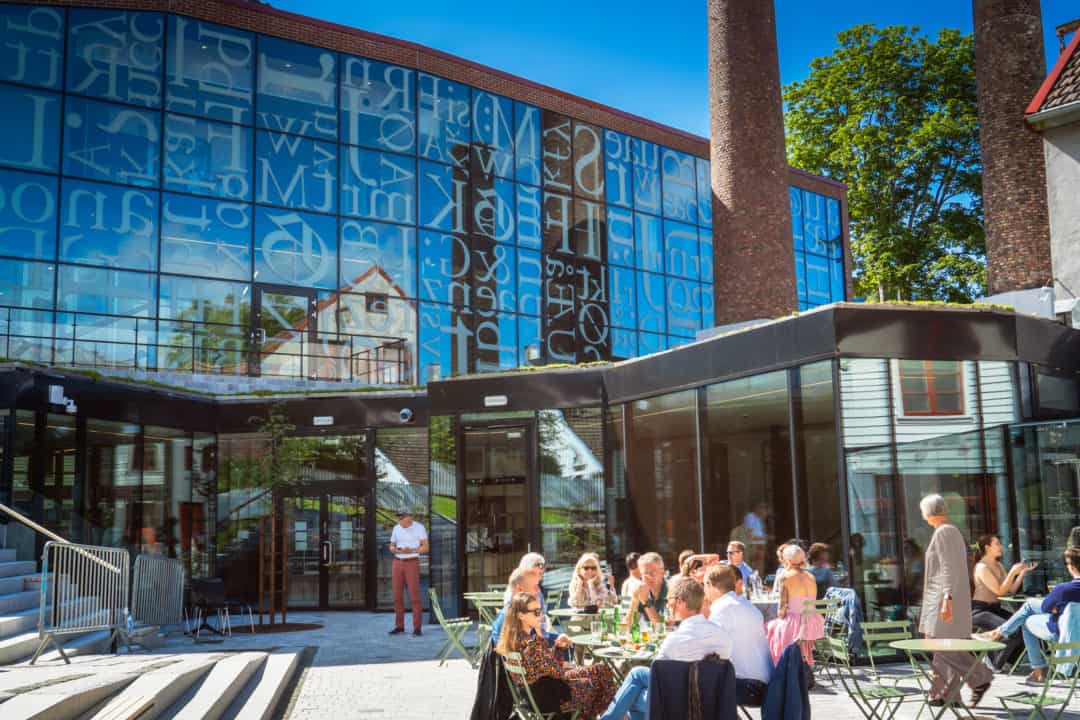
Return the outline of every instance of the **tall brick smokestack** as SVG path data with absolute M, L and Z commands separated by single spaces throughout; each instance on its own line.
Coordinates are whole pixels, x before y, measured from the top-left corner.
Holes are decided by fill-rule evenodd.
M 983 172 L 983 192 L 987 249 L 989 289 L 990 294 L 1041 287 L 1052 279 L 1052 271 L 1044 152 L 1041 137 L 1025 123 L 1025 109 L 1038 90 L 1046 74 L 1040 0 L 973 0 L 978 106 Z
M 790 202 L 787 181 L 786 151 L 773 0 L 708 0 L 708 16 L 711 164 L 714 213 L 713 224 L 715 309 L 717 325 L 788 314 L 797 309 Z

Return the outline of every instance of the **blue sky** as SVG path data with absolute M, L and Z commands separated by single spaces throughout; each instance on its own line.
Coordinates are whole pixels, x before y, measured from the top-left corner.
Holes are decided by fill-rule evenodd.
M 318 0 L 270 0 L 275 7 L 423 44 L 695 133 L 707 134 L 707 104 L 705 0 L 548 0 L 536 3 L 500 0 L 473 0 L 469 2 Z M 918 25 L 929 34 L 947 26 L 972 31 L 971 0 L 906 0 L 901 3 L 880 3 L 863 0 L 776 0 L 782 82 L 786 83 L 805 78 L 811 59 L 832 52 L 837 32 L 859 23 Z M 1054 27 L 1080 16 L 1077 0 L 1042 0 L 1049 64 L 1058 56 Z

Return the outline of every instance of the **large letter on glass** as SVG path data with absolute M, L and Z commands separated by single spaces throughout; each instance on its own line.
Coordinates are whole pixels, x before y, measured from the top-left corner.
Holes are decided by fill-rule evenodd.
M 57 177 L 0 170 L 0 254 L 31 258 L 51 260 L 55 257 L 56 243 Z
M 414 153 L 416 133 L 416 115 L 414 102 L 415 72 L 411 69 L 352 56 L 343 56 L 341 87 L 342 117 L 344 124 L 343 142 L 351 144 L 404 153 Z
M 608 203 L 626 207 L 632 207 L 633 202 L 631 141 L 629 137 L 611 130 L 605 130 L 605 151 L 606 199 Z
M 420 231 L 420 293 L 424 300 L 455 305 L 468 306 L 471 301 L 471 252 L 467 239 L 459 236 L 429 231 Z
M 257 202 L 314 211 L 332 213 L 336 211 L 337 205 L 336 183 L 337 179 L 337 146 L 279 132 L 269 131 L 258 131 L 256 152 Z
M 512 101 L 500 96 L 474 89 L 472 96 L 472 138 L 473 174 L 488 178 L 497 177 L 514 179 L 514 117 Z
M 0 144 L 0 164 L 21 169 L 54 172 L 59 169 L 59 142 L 61 97 L 57 94 L 8 85 L 0 83 L 0 105 L 3 109 L 3 138 Z
M 600 201 L 605 201 L 604 187 L 605 183 L 604 146 L 599 128 L 575 121 L 573 130 L 574 174 L 574 191 L 576 195 Z
M 687 223 L 698 223 L 695 157 L 664 147 L 661 152 L 662 167 L 663 213 L 665 217 Z
M 52 89 L 59 89 L 64 48 L 64 12 L 62 8 L 35 7 L 26 5 L 0 5 L 0 80 Z
M 164 16 L 157 13 L 104 10 L 71 9 L 69 17 L 69 32 L 67 74 L 67 91 L 105 99 L 153 108 L 160 108 L 162 83 L 161 76 L 163 62 L 162 43 L 164 35 Z
M 660 215 L 661 207 L 661 198 L 659 146 L 636 138 L 631 138 L 634 174 L 633 180 L 634 194 L 634 205 L 636 210 Z
M 537 185 L 541 185 L 541 151 L 540 146 L 541 124 L 541 114 L 538 108 L 515 101 L 515 137 L 516 171 L 515 175 L 517 182 Z
M 147 186 L 158 186 L 160 140 L 160 114 L 137 110 L 122 106 L 69 97 L 65 108 L 64 173 L 86 178 Z
M 278 132 L 294 133 L 328 139 L 337 139 L 337 54 L 328 50 L 307 46 L 265 36 L 258 36 L 258 80 L 257 113 L 259 126 Z
M 345 215 L 406 224 L 416 224 L 416 160 L 411 157 L 371 151 L 353 147 L 342 147 L 341 213 Z
M 59 257 L 61 261 L 140 270 L 152 270 L 156 268 L 158 235 L 158 192 L 66 179 L 63 183 L 63 205 Z
M 463 167 L 468 166 L 469 156 L 470 124 L 470 87 L 434 76 L 422 73 L 419 78 L 420 129 L 419 137 L 420 143 L 418 154 L 428 159 Z
M 335 218 L 299 212 L 258 207 L 256 211 L 256 272 L 259 282 L 264 282 L 330 289 L 336 288 L 337 233 Z
M 422 161 L 419 165 L 419 181 L 420 207 L 419 224 L 424 227 L 462 234 L 467 232 L 466 200 L 468 180 L 468 173 L 466 168 L 457 168 L 437 163 Z
M 231 199 L 251 200 L 251 130 L 247 128 L 177 115 L 167 114 L 165 121 L 165 150 L 164 183 L 167 188 Z
M 250 124 L 253 99 L 253 72 L 254 37 L 248 32 L 174 15 L 169 17 L 166 102 L 166 110 L 189 114 L 193 114 L 233 123 Z
M 251 205 L 217 201 L 181 195 L 165 194 L 163 199 L 161 243 L 161 272 L 239 280 L 251 280 Z

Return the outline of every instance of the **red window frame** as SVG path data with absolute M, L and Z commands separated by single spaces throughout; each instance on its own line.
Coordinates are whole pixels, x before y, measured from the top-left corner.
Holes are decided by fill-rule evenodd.
M 941 373 L 935 370 L 934 363 L 939 361 L 923 360 L 899 360 L 900 391 L 905 416 L 959 416 L 965 413 L 963 370 L 961 361 L 950 361 L 956 368 L 955 372 Z M 925 378 L 926 392 L 917 392 L 905 389 L 904 378 Z M 937 386 L 937 378 L 947 374 L 956 377 L 956 390 L 941 391 Z M 909 410 L 909 397 L 925 397 L 928 410 Z M 947 396 L 959 399 L 957 409 L 943 409 L 940 402 Z M 912 372 L 916 367 L 918 372 Z

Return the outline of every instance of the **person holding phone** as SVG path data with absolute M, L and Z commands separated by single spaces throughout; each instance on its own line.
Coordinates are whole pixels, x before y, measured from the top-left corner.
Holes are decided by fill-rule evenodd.
M 982 630 L 993 630 L 1009 619 L 1012 614 L 1001 606 L 1000 597 L 1013 594 L 1019 591 L 1027 574 L 1037 567 L 1037 563 L 1015 563 L 1007 573 L 1001 562 L 1004 548 L 996 535 L 984 535 L 978 538 L 975 556 L 973 602 L 973 626 Z M 1023 650 L 1023 638 L 1018 634 L 1008 639 L 1008 646 L 1003 650 L 992 655 L 991 659 L 995 669 L 999 671 L 1011 665 L 1011 661 Z

